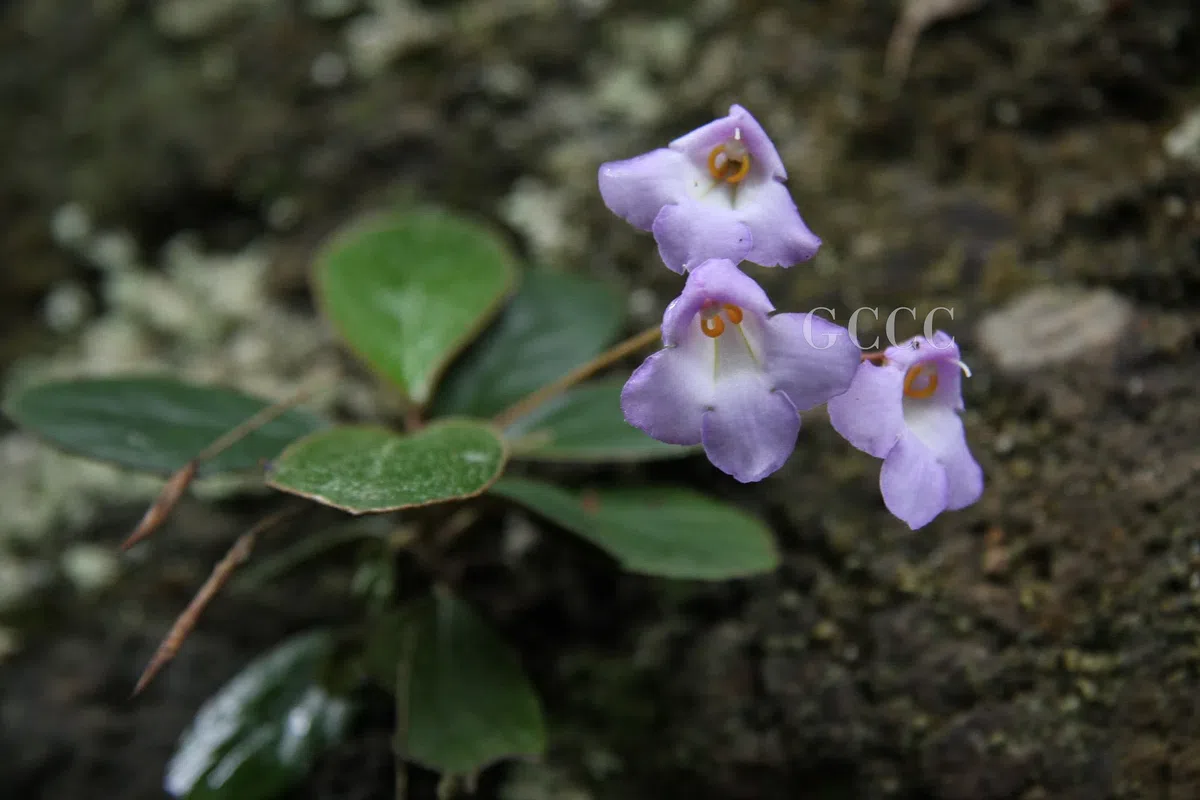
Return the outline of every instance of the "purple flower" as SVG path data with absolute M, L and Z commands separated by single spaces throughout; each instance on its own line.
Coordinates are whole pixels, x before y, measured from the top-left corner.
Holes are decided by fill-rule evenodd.
M 920 336 L 885 351 L 883 365 L 862 362 L 848 391 L 828 402 L 828 411 L 833 427 L 855 447 L 883 460 L 880 481 L 884 502 L 889 511 L 914 529 L 922 528 L 944 510 L 958 510 L 974 503 L 983 491 L 983 473 L 968 448 L 959 413 L 962 409 L 961 376 L 968 373 L 953 338 L 939 331 L 930 339 Z
M 665 348 L 653 354 L 635 371 L 623 389 L 621 403 L 626 421 L 662 442 L 684 445 L 702 444 L 712 464 L 742 482 L 758 481 L 780 468 L 795 446 L 800 424 L 799 412 L 820 404 L 849 387 L 861 356 L 846 330 L 812 314 L 774 314 L 770 301 L 760 286 L 728 260 L 712 258 L 692 270 L 682 292 L 666 309 L 661 330 Z
M 764 266 L 789 266 L 814 257 L 822 241 L 806 227 L 783 182 L 788 177 L 777 150 L 757 121 L 740 105 L 732 105 L 729 114 L 672 141 L 669 146 L 626 160 L 601 164 L 598 184 L 605 203 L 613 212 L 641 230 L 652 230 L 665 265 L 680 274 L 711 258 L 728 259 L 736 263 L 745 260 Z

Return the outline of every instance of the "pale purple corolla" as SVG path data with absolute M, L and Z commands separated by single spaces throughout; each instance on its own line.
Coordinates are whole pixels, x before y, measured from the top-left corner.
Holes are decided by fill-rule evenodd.
M 860 361 L 860 352 L 845 329 L 813 314 L 776 313 L 764 290 L 727 259 L 712 259 L 691 270 L 682 293 L 666 309 L 662 326 L 663 349 L 651 355 L 632 375 L 622 391 L 621 404 L 626 421 L 658 440 L 678 445 L 702 445 L 712 464 L 741 482 L 758 481 L 780 468 L 794 449 L 800 426 L 799 413 L 825 402 L 848 388 Z
M 680 274 L 713 257 L 786 268 L 814 257 L 822 241 L 805 225 L 784 183 L 787 174 L 777 150 L 758 122 L 742 107 L 734 104 L 727 115 L 672 141 L 669 145 L 630 159 L 602 164 L 599 170 L 599 186 L 604 202 L 611 210 L 637 228 L 652 231 L 665 265 Z
M 959 348 L 950 336 L 939 331 L 930 338 L 919 336 L 884 351 L 881 365 L 864 360 L 847 392 L 829 401 L 828 412 L 833 427 L 856 448 L 884 460 L 879 481 L 886 509 L 915 530 L 924 526 L 944 511 L 965 508 L 978 500 L 983 490 L 983 472 L 969 450 L 960 413 L 963 409 L 961 378 L 970 373 L 961 360 Z

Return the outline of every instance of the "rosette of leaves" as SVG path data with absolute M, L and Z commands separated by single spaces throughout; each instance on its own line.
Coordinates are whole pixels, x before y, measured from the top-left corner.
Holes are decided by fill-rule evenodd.
M 769 572 L 778 562 L 773 541 L 763 524 L 740 510 L 680 487 L 560 486 L 546 479 L 547 464 L 636 462 L 688 456 L 693 450 L 660 444 L 625 423 L 618 403 L 624 376 L 572 380 L 612 346 L 625 326 L 623 297 L 607 283 L 568 272 L 521 267 L 504 240 L 487 226 L 444 212 L 386 213 L 354 223 L 331 237 L 315 258 L 312 287 L 320 311 L 348 348 L 401 402 L 400 419 L 336 424 L 303 410 L 278 408 L 233 389 L 188 383 L 169 376 L 121 376 L 58 381 L 19 389 L 6 396 L 4 408 L 11 420 L 70 453 L 173 478 L 175 500 L 193 476 L 247 471 L 278 491 L 356 515 L 397 514 L 423 546 L 436 547 L 455 517 L 440 510 L 481 496 L 518 505 L 554 530 L 578 534 L 629 571 L 668 578 L 718 580 Z M 235 677 L 197 716 L 169 770 L 165 787 L 177 798 L 272 798 L 305 772 L 314 758 L 344 737 L 353 717 L 353 696 L 344 680 L 346 662 L 390 683 L 397 701 L 397 752 L 403 759 L 452 776 L 471 774 L 500 759 L 541 754 L 546 736 L 539 702 L 520 665 L 520 656 L 445 582 L 432 575 L 426 590 L 399 602 L 387 590 L 349 647 L 334 647 L 331 632 L 314 632 L 286 642 Z M 292 547 L 317 552 L 325 532 L 294 537 Z

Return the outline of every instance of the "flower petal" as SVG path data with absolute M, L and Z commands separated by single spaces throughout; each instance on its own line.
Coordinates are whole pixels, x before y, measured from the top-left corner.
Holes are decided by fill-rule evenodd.
M 982 494 L 984 481 L 982 470 L 970 452 L 966 439 L 962 420 L 952 407 L 932 402 L 912 403 L 905 404 L 905 420 L 909 429 L 934 455 L 945 470 L 947 477 L 947 509 L 954 510 L 964 508 L 976 502 Z
M 851 340 L 847 330 L 815 314 L 787 313 L 772 316 L 764 326 L 762 362 L 775 387 L 783 391 L 799 411 L 807 410 L 826 402 L 849 389 L 861 361 L 860 350 Z
M 598 179 L 601 196 L 609 209 L 635 227 L 644 230 L 650 230 L 656 217 L 665 205 L 672 204 L 688 196 L 688 185 L 695 180 L 696 168 L 685 155 L 669 148 L 660 148 L 630 159 L 605 163 L 600 166 Z
M 783 163 L 769 136 L 753 116 L 742 106 L 735 104 L 730 107 L 729 115 L 717 119 L 674 140 L 669 145 L 671 149 L 685 153 L 697 163 L 704 164 L 713 148 L 733 138 L 738 129 L 754 164 L 761 166 L 761 177 L 785 180 L 787 176 Z
M 869 362 L 861 362 L 847 391 L 829 400 L 827 408 L 832 427 L 854 447 L 878 458 L 886 458 L 906 430 L 902 402 L 905 371 L 891 365 L 877 366 Z
M 679 346 L 668 347 L 649 356 L 634 372 L 622 390 L 621 407 L 626 421 L 658 440 L 669 444 L 690 445 L 700 444 L 702 437 L 702 415 L 712 403 L 715 391 L 713 373 L 714 345 L 712 340 L 698 333 L 684 339 Z
M 890 512 L 915 530 L 927 524 L 948 507 L 947 472 L 932 453 L 915 435 L 906 432 L 895 445 L 884 461 L 880 476 L 880 485 L 885 505 Z
M 681 203 L 664 206 L 655 218 L 651 227 L 662 259 L 668 268 L 682 274 L 708 259 L 727 259 L 734 262 L 740 262 L 752 248 L 751 232 L 730 209 L 686 199 Z
M 770 300 L 759 284 L 736 267 L 733 262 L 725 259 L 711 259 L 702 263 L 690 272 L 682 292 L 666 309 L 663 320 L 663 339 L 668 346 L 681 342 L 684 336 L 695 330 L 695 316 L 707 303 L 736 305 L 751 315 L 764 316 L 774 310 Z
M 720 382 L 712 409 L 705 412 L 702 421 L 702 442 L 709 459 L 716 467 L 743 483 L 759 481 L 776 471 L 784 464 L 794 448 L 800 427 L 799 414 L 783 392 L 771 391 L 765 376 L 748 372 L 740 372 Z
M 751 233 L 752 247 L 744 258 L 758 265 L 788 267 L 810 259 L 818 252 L 822 242 L 805 224 L 786 186 L 777 180 L 769 180 L 753 186 L 747 186 L 737 197 L 736 211 Z

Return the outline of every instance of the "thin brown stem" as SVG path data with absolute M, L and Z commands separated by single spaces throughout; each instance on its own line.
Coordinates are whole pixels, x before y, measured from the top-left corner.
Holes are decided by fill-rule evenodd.
M 153 534 L 165 521 L 195 477 L 198 469 L 198 461 L 193 459 L 170 478 L 150 507 L 145 513 L 134 530 L 122 544 L 121 549 L 126 550 Z
M 431 543 L 440 551 L 445 551 L 449 544 L 473 525 L 481 517 L 478 510 L 469 506 L 454 513 L 441 527 L 436 530 L 431 538 Z
M 409 433 L 415 432 L 421 429 L 424 423 L 422 417 L 420 408 L 416 403 L 408 402 L 405 407 L 403 413 L 403 426 L 405 431 Z
M 275 513 L 262 519 L 239 538 L 216 565 L 205 582 L 182 613 L 177 618 L 140 677 L 133 691 L 135 696 L 142 692 L 150 682 L 175 656 L 198 622 L 201 615 L 207 606 L 230 579 L 237 568 L 248 559 L 257 537 L 270 528 L 297 514 L 305 506 L 296 506 Z
M 395 730 L 392 743 L 394 762 L 394 800 L 407 800 L 408 788 L 408 780 L 407 763 L 412 661 L 416 643 L 414 631 L 409 626 L 402 634 L 400 657 L 397 663 L 395 690 Z
M 288 399 L 264 408 L 218 438 L 204 448 L 192 459 L 172 475 L 133 531 L 121 545 L 121 549 L 127 550 L 152 535 L 165 521 L 196 477 L 200 466 L 203 462 L 212 459 L 255 431 L 266 425 L 311 395 L 314 388 L 302 388 Z
M 561 393 L 592 376 L 603 369 L 657 341 L 661 335 L 661 327 L 655 326 L 627 339 L 555 381 L 537 390 L 496 416 L 493 422 L 502 429 L 517 419 L 526 415 Z
M 288 411 L 311 395 L 315 389 L 309 388 L 301 388 L 290 398 L 264 408 L 221 436 L 206 447 L 196 456 L 195 461 L 202 462 L 211 459 Z

